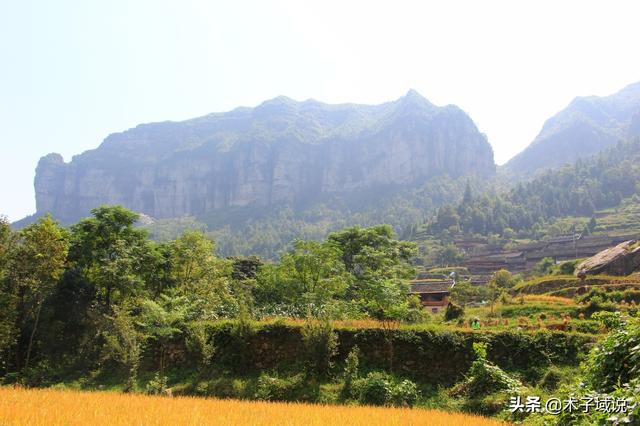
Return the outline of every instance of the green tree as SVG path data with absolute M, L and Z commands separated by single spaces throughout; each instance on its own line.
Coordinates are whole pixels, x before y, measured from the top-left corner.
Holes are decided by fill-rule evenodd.
M 452 266 L 460 264 L 464 258 L 464 256 L 457 247 L 453 244 L 448 244 L 439 248 L 436 252 L 436 261 L 438 265 L 443 267 L 448 266 Z
M 145 271 L 145 261 L 149 259 L 151 248 L 147 240 L 145 231 L 138 229 L 133 226 L 139 215 L 120 206 L 102 206 L 92 210 L 92 217 L 83 219 L 71 228 L 72 234 L 72 242 L 70 250 L 70 260 L 83 271 L 86 278 L 96 286 L 99 301 L 109 310 L 116 295 L 118 303 L 129 296 L 138 295 L 144 291 L 144 284 L 143 275 Z
M 325 319 L 321 321 L 308 320 L 303 326 L 301 330 L 302 338 L 306 354 L 307 368 L 307 373 L 312 376 L 322 378 L 327 378 L 333 365 L 333 359 L 337 353 L 338 347 L 338 336 L 334 331 L 332 325 L 329 320 Z
M 185 296 L 193 303 L 199 306 L 200 319 L 216 319 L 227 306 L 233 306 L 233 311 L 237 311 L 236 302 L 230 293 L 229 284 L 232 271 L 231 262 L 215 256 L 215 243 L 199 231 L 185 231 L 179 238 L 170 243 L 171 261 L 171 269 L 170 276 L 179 293 Z
M 417 245 L 411 242 L 403 242 L 396 240 L 393 230 L 389 225 L 380 225 L 367 228 L 354 227 L 329 234 L 328 242 L 336 245 L 342 254 L 342 260 L 346 269 L 352 276 L 351 284 L 346 294 L 347 299 L 357 301 L 369 314 L 382 319 L 398 319 L 408 312 L 408 282 L 415 274 L 415 270 L 410 261 L 418 254 Z
M 340 261 L 340 254 L 337 248 L 331 244 L 314 241 L 305 241 L 299 240 L 294 243 L 294 248 L 282 257 L 280 265 L 281 271 L 293 298 L 301 300 L 308 306 L 322 307 L 343 295 L 349 281 L 349 277 L 345 270 L 344 264 Z
M 158 352 L 159 374 L 162 379 L 164 376 L 168 349 L 171 343 L 176 339 L 185 334 L 187 321 L 193 319 L 189 317 L 192 311 L 189 301 L 185 296 L 171 295 L 162 294 L 158 301 L 146 300 L 142 301 L 140 319 L 141 325 L 148 339 L 157 345 Z
M 102 361 L 115 361 L 123 366 L 127 375 L 127 381 L 125 385 L 125 391 L 132 391 L 134 388 L 142 353 L 144 339 L 145 335 L 136 329 L 135 319 L 132 315 L 130 307 L 121 306 L 114 306 L 112 315 L 105 317 L 106 323 L 103 328 L 101 335 L 104 340 L 104 344 L 102 350 Z
M 19 232 L 16 244 L 10 255 L 9 277 L 17 303 L 17 331 L 26 334 L 18 337 L 16 353 L 17 357 L 16 364 L 20 369 L 23 342 L 27 344 L 22 370 L 28 369 L 30 363 L 35 337 L 40 321 L 43 306 L 47 298 L 51 295 L 63 272 L 66 263 L 69 246 L 69 240 L 67 232 L 62 228 L 48 215 L 33 224 L 25 228 Z
M 16 335 L 15 331 L 16 315 L 16 296 L 13 286 L 7 277 L 9 273 L 10 256 L 13 245 L 14 237 L 6 217 L 0 215 L 0 374 L 8 368 L 8 360 L 10 349 L 15 343 Z
M 534 270 L 537 274 L 544 275 L 551 273 L 553 266 L 555 266 L 555 262 L 553 258 L 549 257 L 546 257 L 542 259 L 535 265 Z
M 492 276 L 492 280 L 496 283 L 497 287 L 503 289 L 507 290 L 511 288 L 516 283 L 512 275 L 509 271 L 504 269 L 499 270 L 494 272 Z
M 482 298 L 485 292 L 481 286 L 473 285 L 468 281 L 460 281 L 455 284 L 451 289 L 451 298 L 454 302 L 463 306 L 473 301 L 476 301 Z

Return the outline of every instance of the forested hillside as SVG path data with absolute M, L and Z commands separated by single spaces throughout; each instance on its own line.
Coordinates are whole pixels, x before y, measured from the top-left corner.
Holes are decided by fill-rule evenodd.
M 568 216 L 593 216 L 596 210 L 618 206 L 624 198 L 633 197 L 637 204 L 640 191 L 640 139 L 636 138 L 619 144 L 592 158 L 578 160 L 575 164 L 549 171 L 528 182 L 520 183 L 506 192 L 490 191 L 474 193 L 469 185 L 460 204 L 449 204 L 439 209 L 437 214 L 429 224 L 430 232 L 436 234 L 443 231 L 459 232 L 484 235 L 493 234 L 503 235 L 515 232 L 522 236 L 535 236 L 548 220 Z

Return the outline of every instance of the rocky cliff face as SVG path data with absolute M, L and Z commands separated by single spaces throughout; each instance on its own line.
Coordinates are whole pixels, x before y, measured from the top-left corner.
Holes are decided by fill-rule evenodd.
M 640 82 L 630 85 L 615 94 L 604 97 L 593 96 L 576 98 L 563 110 L 546 121 L 541 131 L 533 142 L 522 152 L 509 161 L 505 166 L 505 171 L 515 175 L 528 175 L 540 169 L 560 166 L 597 153 L 621 140 L 640 135 Z
M 239 108 L 227 113 L 216 113 L 188 121 L 145 124 L 124 132 L 110 135 L 98 148 L 74 157 L 71 162 L 65 163 L 59 154 L 50 154 L 41 158 L 36 171 L 35 182 L 37 213 L 50 212 L 62 221 L 71 222 L 87 214 L 91 208 L 104 204 L 119 204 L 157 218 L 204 215 L 220 209 L 241 206 L 263 207 L 281 203 L 293 204 L 325 194 L 347 194 L 351 191 L 390 184 L 411 185 L 445 173 L 456 176 L 471 173 L 488 176 L 494 172 L 493 151 L 468 115 L 455 106 L 436 107 L 412 90 L 405 96 L 396 101 L 378 105 L 330 105 L 311 100 L 298 102 L 282 97 L 267 101 L 255 108 Z

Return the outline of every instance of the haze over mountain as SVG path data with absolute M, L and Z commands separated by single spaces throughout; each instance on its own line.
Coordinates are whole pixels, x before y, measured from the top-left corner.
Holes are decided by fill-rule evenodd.
M 67 224 L 88 214 L 91 208 L 104 204 L 119 204 L 155 218 L 203 217 L 225 209 L 242 207 L 259 209 L 279 205 L 301 206 L 327 194 L 348 196 L 356 190 L 374 190 L 379 186 L 400 185 L 404 186 L 419 185 L 436 176 L 456 177 L 468 174 L 491 176 L 495 170 L 492 148 L 467 114 L 453 104 L 439 108 L 412 90 L 400 99 L 378 105 L 326 104 L 313 100 L 300 102 L 284 97 L 269 100 L 254 108 L 240 108 L 224 113 L 215 113 L 186 121 L 143 124 L 126 131 L 108 136 L 98 148 L 76 156 L 67 164 L 59 154 L 50 154 L 41 158 L 37 167 L 35 181 L 37 216 L 47 212 Z
M 613 145 L 617 142 L 640 134 L 640 81 L 626 87 L 613 95 L 602 97 L 592 96 L 575 98 L 567 107 L 546 121 L 537 137 L 526 149 L 505 164 L 504 169 L 507 174 L 524 176 L 532 174 L 541 169 L 559 166 L 595 154 Z

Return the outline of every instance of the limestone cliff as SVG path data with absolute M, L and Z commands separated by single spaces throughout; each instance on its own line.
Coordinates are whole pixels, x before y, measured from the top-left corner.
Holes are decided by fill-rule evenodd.
M 59 154 L 50 154 L 40 159 L 35 180 L 37 214 L 49 212 L 64 222 L 74 221 L 87 214 L 90 209 L 102 204 L 119 204 L 156 218 L 205 215 L 220 209 L 241 206 L 263 207 L 281 203 L 294 203 L 324 194 L 346 194 L 350 191 L 391 184 L 407 185 L 418 184 L 434 176 L 445 174 L 456 176 L 471 173 L 487 176 L 494 172 L 493 152 L 485 137 L 463 111 L 454 106 L 436 107 L 413 90 L 396 101 L 375 105 L 330 105 L 311 100 L 299 102 L 283 97 L 273 99 L 253 108 L 239 108 L 226 113 L 216 113 L 183 122 L 166 122 L 140 125 L 135 128 L 108 136 L 98 148 L 74 157 L 71 162 L 65 163 Z

